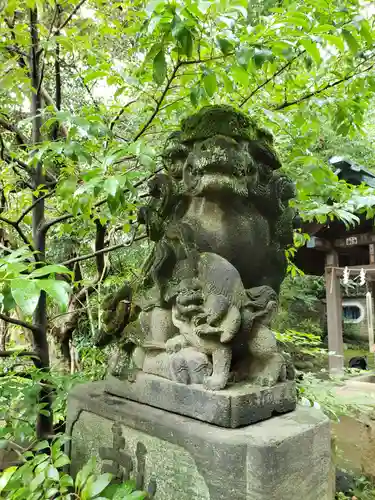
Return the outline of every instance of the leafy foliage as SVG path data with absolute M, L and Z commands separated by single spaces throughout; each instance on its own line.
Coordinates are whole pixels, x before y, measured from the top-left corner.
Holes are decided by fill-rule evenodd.
M 17 305 L 25 315 L 31 315 L 34 311 L 37 305 L 41 290 L 43 290 L 54 300 L 59 304 L 62 310 L 66 309 L 69 299 L 70 287 L 66 282 L 48 278 L 57 274 L 71 274 L 70 270 L 64 266 L 60 265 L 46 265 L 42 267 L 35 267 L 36 262 L 26 263 L 30 256 L 30 251 L 24 247 L 21 248 L 0 259 L 0 282 L 3 286 L 0 301 L 3 307 L 3 311 L 7 312 Z
M 96 460 L 94 456 L 78 473 L 75 480 L 64 472 L 64 467 L 70 463 L 68 456 L 62 451 L 66 439 L 59 437 L 50 444 L 46 441 L 37 443 L 31 450 L 25 452 L 20 455 L 24 463 L 19 466 L 13 466 L 0 473 L 0 498 L 11 500 L 21 500 L 27 498 L 31 500 L 45 500 L 49 499 L 70 500 L 76 499 L 83 500 L 89 500 L 93 499 L 100 500 L 127 500 L 136 499 L 143 500 L 147 498 L 147 493 L 136 490 L 134 485 L 131 481 L 118 485 L 111 485 L 112 475 L 107 473 L 99 475 L 95 473 Z

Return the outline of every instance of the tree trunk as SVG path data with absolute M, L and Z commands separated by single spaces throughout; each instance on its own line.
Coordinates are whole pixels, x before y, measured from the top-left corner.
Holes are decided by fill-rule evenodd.
M 38 25 L 38 14 L 37 9 L 30 9 L 30 30 L 31 42 L 30 69 L 32 92 L 31 105 L 32 127 L 32 143 L 36 147 L 41 143 L 41 127 L 42 123 L 41 116 L 42 101 L 41 96 L 41 78 L 39 65 L 40 61 Z M 40 369 L 49 374 L 49 353 L 47 337 L 47 318 L 46 295 L 43 290 L 40 295 L 38 304 L 33 317 L 33 325 L 37 327 L 33 335 L 34 350 L 40 361 Z M 35 202 L 39 199 L 33 210 L 33 243 L 37 254 L 36 256 L 39 262 L 45 261 L 45 231 L 41 229 L 44 221 L 45 208 L 44 203 L 44 198 L 40 198 L 34 197 L 33 202 Z M 42 386 L 39 397 L 39 403 L 43 405 L 43 410 L 48 410 L 49 416 L 40 414 L 39 413 L 37 423 L 37 436 L 42 439 L 52 435 L 53 431 L 53 420 L 51 404 L 51 388 L 50 390 L 45 382 Z M 34 181 L 34 185 L 35 189 L 39 186 L 45 183 L 42 163 L 39 160 L 35 168 Z
M 0 351 L 5 351 L 6 349 L 7 340 L 8 334 L 8 323 L 2 320 L 0 320 Z

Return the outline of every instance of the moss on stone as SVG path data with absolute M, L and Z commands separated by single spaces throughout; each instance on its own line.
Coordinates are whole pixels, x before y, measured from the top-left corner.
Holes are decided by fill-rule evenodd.
M 185 142 L 189 141 L 200 140 L 211 137 L 214 135 L 223 135 L 252 141 L 259 140 L 272 144 L 272 135 L 266 131 L 258 128 L 254 122 L 249 117 L 243 113 L 230 106 L 225 105 L 211 106 L 204 107 L 199 111 L 186 119 L 181 124 L 182 133 L 180 139 Z

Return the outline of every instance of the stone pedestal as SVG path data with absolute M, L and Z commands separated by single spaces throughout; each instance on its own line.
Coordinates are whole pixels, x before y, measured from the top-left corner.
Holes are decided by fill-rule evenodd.
M 295 411 L 252 425 L 235 429 L 223 428 L 105 393 L 105 383 L 99 382 L 78 386 L 70 393 L 68 407 L 68 431 L 72 437 L 69 453 L 72 459 L 71 470 L 72 475 L 92 456 L 98 457 L 98 470 L 111 471 L 123 478 L 129 475 L 141 478 L 145 489 L 156 489 L 155 500 L 271 500 L 333 500 L 330 476 L 330 427 L 328 419 L 317 409 L 297 407 Z
M 236 428 L 258 422 L 279 414 L 283 414 L 296 409 L 296 385 L 294 381 L 288 381 L 280 383 L 273 387 L 258 387 L 246 382 L 235 384 L 219 391 L 212 391 L 204 389 L 202 385 L 194 384 L 189 385 L 183 384 L 142 372 L 139 372 L 134 381 L 120 380 L 114 377 L 109 377 L 106 382 L 105 390 L 110 394 L 151 406 L 220 426 L 230 428 Z

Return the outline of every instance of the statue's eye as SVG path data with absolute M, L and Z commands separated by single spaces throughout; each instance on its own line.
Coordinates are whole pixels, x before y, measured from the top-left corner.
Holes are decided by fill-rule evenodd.
M 184 162 L 186 159 L 189 153 L 189 151 L 187 147 L 180 145 L 178 147 L 171 149 L 165 153 L 164 158 L 168 161 L 172 163 Z

